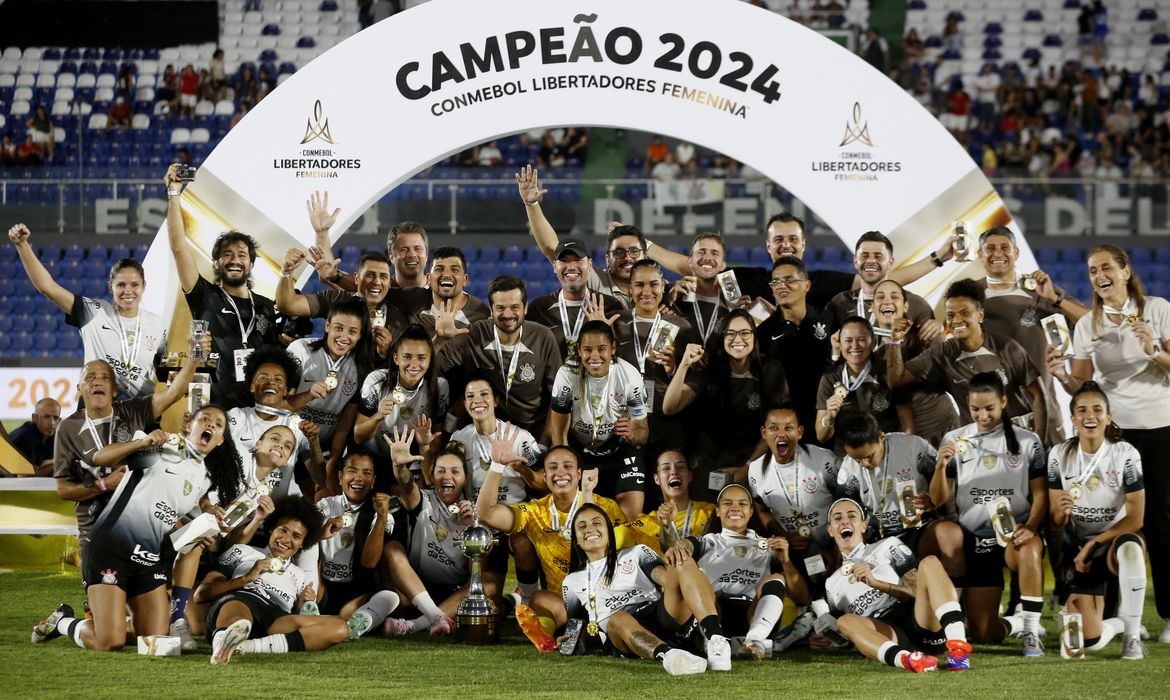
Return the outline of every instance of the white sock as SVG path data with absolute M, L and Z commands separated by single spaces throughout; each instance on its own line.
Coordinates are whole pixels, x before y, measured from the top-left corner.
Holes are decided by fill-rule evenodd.
M 1139 635 L 1147 583 L 1144 556 L 1142 549 L 1138 543 L 1131 540 L 1122 543 L 1116 550 L 1120 592 L 1118 614 L 1124 624 L 1124 632 L 1127 637 Z
M 895 649 L 899 646 L 896 642 L 886 641 L 879 648 L 877 654 L 877 659 L 883 663 L 890 663 L 887 657 L 891 649 Z M 905 651 L 899 651 L 894 658 L 892 665 L 897 668 L 905 668 L 901 663 L 905 655 Z
M 1021 610 L 1019 615 L 1023 622 L 1023 628 L 1025 633 L 1039 633 L 1041 613 L 1043 602 L 1043 597 L 1037 597 L 1021 596 Z M 1035 611 L 1028 611 L 1028 607 L 1035 607 Z M 1034 605 L 1027 605 L 1032 602 Z
M 374 626 L 379 626 L 391 612 L 398 607 L 400 600 L 398 595 L 392 591 L 384 590 L 376 593 L 370 597 L 369 601 L 358 609 L 355 613 L 364 611 L 371 617 Z
M 289 652 L 287 636 L 284 634 L 276 634 L 254 639 L 249 639 L 242 642 L 237 646 L 236 650 L 245 653 L 260 653 L 283 654 Z
M 943 624 L 943 630 L 945 635 L 948 640 L 957 640 L 966 641 L 965 628 L 962 618 L 962 612 L 961 607 L 957 601 L 953 601 L 944 603 L 934 610 L 936 618 L 941 622 L 947 617 L 955 618 L 955 620 L 949 623 Z M 957 619 L 955 615 L 948 615 L 948 613 L 957 613 Z
M 425 616 L 419 616 L 410 621 L 411 623 L 411 632 L 414 633 L 420 632 L 428 629 L 431 623 L 429 619 Z
M 88 620 L 76 618 L 64 617 L 58 621 L 56 628 L 58 632 L 65 636 L 70 637 L 75 644 L 82 649 L 86 648 L 81 638 L 81 628 Z
M 428 622 L 432 622 L 442 616 L 442 612 L 434 602 L 428 592 L 424 591 L 412 598 L 412 606 L 426 617 Z
M 1124 623 L 1118 618 L 1110 618 L 1102 621 L 1101 634 L 1098 641 L 1087 649 L 1091 651 L 1096 651 L 1103 648 L 1116 636 L 1124 631 Z
M 519 581 L 518 586 L 520 593 L 522 604 L 530 604 L 534 595 L 539 589 L 539 580 L 528 583 L 520 582 Z
M 769 636 L 782 616 L 783 610 L 783 600 L 774 595 L 764 595 L 758 601 L 746 638 L 757 640 L 762 640 Z

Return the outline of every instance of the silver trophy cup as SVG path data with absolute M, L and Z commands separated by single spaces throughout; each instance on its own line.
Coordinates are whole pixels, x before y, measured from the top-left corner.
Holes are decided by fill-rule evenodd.
M 498 610 L 496 605 L 484 592 L 482 580 L 482 559 L 487 556 L 498 542 L 490 529 L 480 525 L 477 514 L 472 524 L 455 540 L 469 560 L 470 577 L 468 596 L 458 605 L 456 617 L 456 637 L 462 644 L 479 645 L 492 644 L 499 642 L 499 631 L 497 625 Z

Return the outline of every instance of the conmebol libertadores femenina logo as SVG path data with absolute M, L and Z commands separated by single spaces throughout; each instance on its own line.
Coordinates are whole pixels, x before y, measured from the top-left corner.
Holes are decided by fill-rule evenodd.
M 837 153 L 835 159 L 815 161 L 811 164 L 811 171 L 815 173 L 831 173 L 834 181 L 870 182 L 875 181 L 882 175 L 898 173 L 902 172 L 902 162 L 897 160 L 878 160 L 873 152 L 877 145 L 871 134 L 868 120 L 864 119 L 860 102 L 854 102 L 850 117 L 846 121 L 843 135 L 837 147 L 842 150 Z
M 311 115 L 307 117 L 303 134 L 299 143 L 302 148 L 296 152 L 295 157 L 273 159 L 274 171 L 290 171 L 296 179 L 331 179 L 339 177 L 339 172 L 345 170 L 355 170 L 361 167 L 361 159 L 340 157 L 337 147 L 341 143 L 334 137 L 329 120 L 321 100 L 317 99 L 314 103 Z M 335 148 L 325 148 L 326 144 Z

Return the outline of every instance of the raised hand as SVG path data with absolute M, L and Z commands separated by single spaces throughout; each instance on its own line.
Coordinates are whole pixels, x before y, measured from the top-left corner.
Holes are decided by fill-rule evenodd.
M 413 424 L 413 429 L 419 445 L 420 449 L 426 449 L 432 442 L 440 437 L 440 433 L 436 432 L 431 432 L 432 426 L 431 418 L 425 413 L 420 413 Z
M 400 429 L 395 425 L 390 432 L 383 434 L 383 438 L 390 448 L 392 461 L 395 466 L 404 466 L 421 460 L 420 456 L 411 454 L 411 446 L 415 439 L 416 431 L 409 429 Z
M 287 250 L 282 263 L 282 274 L 288 275 L 292 275 L 307 257 L 305 251 L 295 247 Z
M 13 244 L 18 245 L 26 243 L 31 235 L 30 229 L 24 224 L 16 224 L 9 229 L 8 234 L 9 239 Z
M 683 356 L 679 364 L 680 368 L 688 368 L 694 365 L 703 358 L 705 352 L 702 346 L 698 344 L 688 343 L 684 351 Z
M 607 318 L 605 314 L 604 304 L 602 296 L 600 293 L 593 295 L 585 307 L 586 321 L 600 320 L 612 326 L 614 322 L 619 316 L 619 314 L 615 314 Z
M 544 189 L 540 189 L 538 179 L 538 171 L 529 164 L 524 166 L 515 176 L 520 196 L 523 202 L 527 205 L 531 206 L 539 203 L 548 190 Z
M 327 233 L 333 226 L 341 211 L 339 207 L 330 213 L 328 192 L 313 192 L 306 204 L 311 225 L 316 233 Z
M 436 335 L 448 339 L 454 338 L 455 336 L 470 333 L 470 328 L 459 328 L 456 323 L 458 311 L 455 299 L 447 299 L 434 306 L 433 314 L 435 319 L 435 327 Z

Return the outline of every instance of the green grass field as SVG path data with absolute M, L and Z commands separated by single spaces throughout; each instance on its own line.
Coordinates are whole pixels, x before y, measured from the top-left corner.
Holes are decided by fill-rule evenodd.
M 1128 698 L 1167 697 L 1170 678 L 1170 646 L 1148 641 L 1149 658 L 1142 662 L 1120 662 L 1120 644 L 1115 641 L 1106 650 L 1081 661 L 1062 661 L 1054 641 L 1044 659 L 1023 659 L 1016 644 L 976 648 L 972 672 L 913 675 L 846 653 L 812 655 L 807 649 L 791 651 L 773 660 L 735 663 L 732 672 L 672 679 L 658 664 L 597 656 L 566 658 L 556 654 L 538 654 L 508 620 L 500 646 L 467 648 L 449 640 L 368 638 L 319 653 L 287 655 L 238 655 L 225 667 L 209 666 L 210 647 L 203 642 L 200 653 L 176 658 L 141 658 L 129 649 L 115 655 L 83 651 L 63 637 L 41 646 L 29 643 L 30 628 L 63 600 L 80 608 L 82 596 L 76 571 L 18 571 L 0 572 L 0 647 L 6 660 L 0 670 L 0 693 L 11 698 L 53 697 L 118 698 L 252 698 L 349 697 L 472 698 L 573 696 L 578 697 L 718 697 L 732 693 L 738 698 L 771 697 L 909 697 Z M 1145 623 L 1156 634 L 1162 627 L 1149 601 Z M 1051 641 L 1053 625 L 1046 610 L 1045 621 Z

